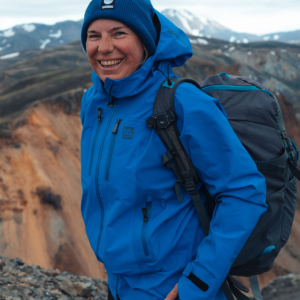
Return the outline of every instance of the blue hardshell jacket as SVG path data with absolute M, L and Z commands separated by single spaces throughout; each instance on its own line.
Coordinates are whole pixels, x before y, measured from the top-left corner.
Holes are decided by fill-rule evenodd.
M 147 59 L 140 69 L 124 79 L 118 80 L 106 79 L 103 84 L 94 72 L 92 76 L 94 85 L 86 91 L 82 99 L 81 116 L 83 127 L 81 144 L 82 186 L 83 191 L 81 208 L 87 234 L 92 248 L 98 260 L 104 263 L 108 276 L 108 283 L 114 297 L 118 294 L 121 300 L 141 299 L 146 300 L 163 300 L 178 282 L 179 300 L 213 299 L 217 300 L 226 299 L 220 288 L 232 264 L 261 216 L 266 210 L 265 196 L 266 190 L 264 177 L 258 172 L 255 164 L 238 139 L 228 122 L 224 111 L 219 101 L 210 97 L 189 83 L 181 84 L 175 93 L 175 110 L 178 117 L 177 124 L 180 134 L 180 139 L 191 158 L 200 178 L 199 190 L 204 182 L 210 193 L 216 200 L 216 207 L 213 213 L 209 236 L 205 238 L 190 195 L 182 188 L 183 202 L 178 201 L 174 187 L 176 178 L 171 170 L 163 168 L 161 157 L 167 151 L 154 130 L 146 127 L 146 119 L 152 115 L 154 100 L 159 87 L 165 78 L 159 70 L 174 77 L 171 67 L 180 67 L 193 55 L 188 37 L 178 28 L 160 13 L 156 11 L 161 25 L 161 33 L 155 54 Z M 187 277 L 191 271 L 210 287 L 205 292 L 191 282 Z M 106 103 L 115 103 L 108 107 Z M 201 198 L 206 202 L 205 194 Z

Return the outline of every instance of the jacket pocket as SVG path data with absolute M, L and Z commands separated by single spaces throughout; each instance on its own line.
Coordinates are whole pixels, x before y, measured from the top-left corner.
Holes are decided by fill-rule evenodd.
M 115 143 L 119 126 L 122 120 L 120 119 L 119 118 L 116 122 L 116 124 L 112 132 L 112 134 L 113 134 L 111 139 L 110 146 L 107 159 L 105 171 L 105 180 L 108 181 L 109 179 L 110 168 L 112 160 Z
M 142 208 L 143 216 L 142 232 L 141 233 L 142 244 L 145 256 L 149 256 L 149 251 L 147 235 L 147 230 L 149 221 L 151 214 L 152 208 L 152 204 L 151 202 L 147 202 L 145 207 Z
M 99 133 L 101 127 L 101 123 L 98 123 L 97 126 L 96 130 L 94 134 L 91 148 L 90 157 L 90 161 L 89 166 L 88 173 L 89 177 L 91 174 L 93 162 L 94 155 L 95 151 L 96 143 Z

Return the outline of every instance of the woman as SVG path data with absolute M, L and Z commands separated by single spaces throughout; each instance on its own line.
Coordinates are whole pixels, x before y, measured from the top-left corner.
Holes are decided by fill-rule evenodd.
M 254 163 L 237 138 L 226 119 L 225 113 L 218 100 L 213 99 L 188 83 L 180 85 L 175 96 L 175 110 L 178 118 L 177 125 L 180 130 L 182 143 L 192 159 L 202 184 L 206 185 L 211 195 L 216 198 L 216 207 L 211 223 L 209 236 L 205 238 L 190 196 L 182 189 L 183 202 L 179 202 L 174 189 L 175 175 L 168 169 L 162 168 L 161 157 L 166 151 L 155 131 L 146 127 L 146 119 L 152 115 L 155 96 L 166 76 L 175 77 L 171 68 L 180 66 L 193 55 L 188 37 L 172 23 L 153 8 L 149 0 L 93 0 L 87 9 L 82 29 L 82 42 L 93 70 L 93 85 L 85 94 L 82 100 L 81 120 L 83 125 L 82 138 L 82 212 L 88 238 L 98 260 L 102 262 L 107 270 L 109 286 L 113 299 L 130 300 L 134 299 L 157 300 L 226 299 L 220 287 L 232 264 L 257 222 L 261 214 L 266 210 L 264 177 L 258 172 Z M 191 272 L 208 288 L 203 290 L 188 279 Z

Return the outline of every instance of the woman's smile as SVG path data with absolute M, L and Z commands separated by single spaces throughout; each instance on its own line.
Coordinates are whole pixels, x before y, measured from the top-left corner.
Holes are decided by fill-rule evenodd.
M 113 60 L 103 60 L 97 61 L 101 64 L 99 65 L 105 69 L 110 69 L 115 67 L 120 66 L 123 61 L 123 59 L 117 59 Z

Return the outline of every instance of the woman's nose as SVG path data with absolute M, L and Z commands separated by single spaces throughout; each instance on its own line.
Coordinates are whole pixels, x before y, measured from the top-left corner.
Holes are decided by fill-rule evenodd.
M 103 54 L 112 52 L 114 50 L 114 46 L 112 42 L 111 43 L 111 39 L 107 37 L 102 37 L 102 38 L 99 42 L 98 48 L 98 52 L 104 53 Z

